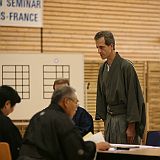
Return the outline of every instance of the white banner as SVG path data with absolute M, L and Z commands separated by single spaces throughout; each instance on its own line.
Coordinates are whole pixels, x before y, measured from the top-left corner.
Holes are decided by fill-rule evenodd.
M 31 27 L 42 27 L 43 25 L 43 0 L 0 0 L 0 26 L 14 26 Z

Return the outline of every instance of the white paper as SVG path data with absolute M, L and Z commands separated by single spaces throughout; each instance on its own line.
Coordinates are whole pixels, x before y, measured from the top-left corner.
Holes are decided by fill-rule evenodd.
M 101 142 L 105 142 L 104 136 L 103 136 L 102 132 L 99 132 L 95 134 L 93 134 L 90 132 L 85 136 L 83 137 L 84 141 L 92 141 L 96 143 Z
M 125 150 L 126 148 L 130 149 L 139 148 L 160 148 L 160 147 L 151 146 L 145 145 L 138 145 L 124 144 L 114 144 L 110 143 L 111 148 L 108 150 L 118 150 L 116 149 L 121 148 L 123 151 L 123 147 Z

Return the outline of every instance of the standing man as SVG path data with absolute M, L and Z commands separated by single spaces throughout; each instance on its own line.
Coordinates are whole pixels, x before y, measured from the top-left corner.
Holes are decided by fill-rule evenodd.
M 105 123 L 105 137 L 106 141 L 111 142 L 109 143 L 139 144 L 144 132 L 146 120 L 145 110 L 145 106 L 140 84 L 135 70 L 131 62 L 121 57 L 118 52 L 115 51 L 115 40 L 113 34 L 109 31 L 101 31 L 96 34 L 94 38 L 98 52 L 103 60 L 106 61 L 100 66 L 97 85 L 96 113 L 96 117 L 100 117 Z
M 11 152 L 12 160 L 16 160 L 18 156 L 19 152 L 22 142 L 22 138 L 20 133 L 17 127 L 13 124 L 12 120 L 7 116 L 14 111 L 14 106 L 15 108 L 16 103 L 20 103 L 21 99 L 17 92 L 12 88 L 11 87 L 6 85 L 2 85 L 1 87 L 0 85 L 0 141 L 2 142 L 6 142 L 9 144 Z

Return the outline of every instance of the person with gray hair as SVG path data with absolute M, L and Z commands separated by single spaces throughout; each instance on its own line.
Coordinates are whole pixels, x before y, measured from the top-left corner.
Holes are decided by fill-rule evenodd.
M 121 57 L 118 52 L 115 51 L 115 40 L 113 34 L 109 31 L 101 31 L 96 34 L 94 38 L 98 52 L 103 60 L 106 61 L 100 66 L 99 71 L 97 85 L 96 111 L 96 119 L 102 119 L 105 123 L 104 122 L 105 132 L 105 138 L 107 142 L 114 143 L 120 143 L 139 144 L 141 139 L 143 138 L 144 131 L 146 122 L 145 105 L 141 88 L 137 74 L 132 63 L 129 61 Z
M 83 141 L 82 137 L 79 132 L 79 131 L 74 125 L 71 120 L 76 111 L 78 104 L 78 100 L 75 89 L 69 86 L 65 86 L 59 88 L 54 91 L 52 96 L 50 106 L 49 104 L 49 109 L 45 109 L 35 114 L 30 121 L 30 122 L 24 135 L 23 143 L 20 151 L 20 155 L 18 159 L 19 160 L 72 160 L 70 159 L 78 160 L 90 160 L 94 157 L 96 150 L 106 150 L 109 148 L 109 144 L 106 142 L 100 142 L 96 144 L 90 141 Z
M 94 128 L 93 119 L 89 112 L 86 111 L 88 110 L 86 110 L 79 105 L 78 104 L 77 110 L 75 114 L 72 119 L 75 124 L 75 126 L 79 129 L 80 133 L 82 136 L 82 137 L 84 136 L 90 132 L 94 133 Z M 66 86 L 70 86 L 69 79 L 61 78 L 59 79 L 57 79 L 54 81 L 53 88 L 55 90 L 60 87 Z

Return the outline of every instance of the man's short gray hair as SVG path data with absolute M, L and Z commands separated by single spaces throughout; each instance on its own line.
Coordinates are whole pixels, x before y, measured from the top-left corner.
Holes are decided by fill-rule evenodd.
M 51 103 L 56 103 L 57 104 L 62 98 L 66 97 L 70 98 L 75 94 L 76 90 L 73 88 L 69 86 L 63 86 L 65 87 L 61 87 L 57 89 L 54 91 L 51 99 Z

